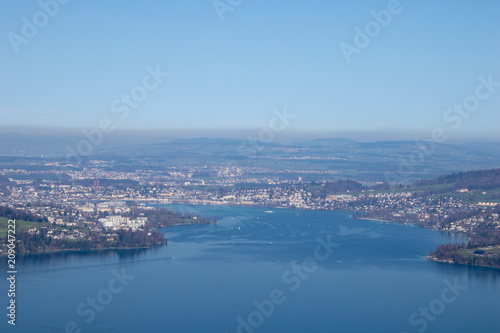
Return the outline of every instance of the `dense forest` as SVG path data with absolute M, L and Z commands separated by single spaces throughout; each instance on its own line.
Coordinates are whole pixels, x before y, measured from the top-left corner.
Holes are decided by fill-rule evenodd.
M 306 185 L 306 189 L 312 193 L 313 197 L 317 197 L 324 198 L 328 195 L 350 192 L 360 192 L 368 188 L 357 181 L 349 179 L 342 179 L 334 181 L 329 181 L 322 183 L 317 183 L 313 181 L 310 185 Z
M 454 188 L 483 189 L 487 189 L 500 188 L 500 168 L 495 169 L 480 170 L 454 173 L 433 179 L 423 180 L 415 182 L 412 186 L 442 185 L 440 184 L 455 184 Z
M 17 180 L 32 180 L 38 183 L 44 181 L 70 182 L 71 178 L 67 173 L 61 173 L 55 174 L 41 171 L 39 172 L 32 172 L 28 174 L 24 174 L 16 172 L 6 173 L 5 174 L 6 177 L 13 178 Z

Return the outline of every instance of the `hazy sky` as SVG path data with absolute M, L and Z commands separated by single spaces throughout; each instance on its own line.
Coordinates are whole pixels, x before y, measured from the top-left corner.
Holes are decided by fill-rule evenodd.
M 23 126 L 76 127 L 96 128 L 103 119 L 109 119 L 117 129 L 230 129 L 267 127 L 274 116 L 273 109 L 285 108 L 295 116 L 284 130 L 329 133 L 334 137 L 350 132 L 411 133 L 422 139 L 430 137 L 434 128 L 441 128 L 453 138 L 496 138 L 500 122 L 500 87 L 491 82 L 485 86 L 479 78 L 500 83 L 500 2 L 495 0 L 477 1 L 450 0 L 360 1 L 274 1 L 254 0 L 68 1 L 63 5 L 55 0 L 23 1 L 6 0 L 0 3 L 0 124 L 2 128 Z M 473 112 L 447 110 L 464 101 Z M 149 71 L 169 72 L 169 76 L 150 77 Z M 378 12 L 380 23 L 376 23 L 372 11 Z M 125 100 L 133 91 L 135 98 Z M 363 35 L 356 32 L 358 26 Z

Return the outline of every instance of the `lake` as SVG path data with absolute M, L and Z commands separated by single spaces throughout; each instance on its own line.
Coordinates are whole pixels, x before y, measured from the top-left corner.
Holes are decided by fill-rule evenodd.
M 455 236 L 412 226 L 372 221 L 354 220 L 349 212 L 313 211 L 282 209 L 255 208 L 173 205 L 168 208 L 219 218 L 216 225 L 175 226 L 163 229 L 169 245 L 147 250 L 113 252 L 31 255 L 18 258 L 17 293 L 17 324 L 15 330 L 21 332 L 336 332 L 500 332 L 500 270 L 452 265 L 427 261 L 424 257 L 439 244 L 464 241 L 463 236 Z M 2 257 L 2 281 L 0 286 L 7 307 L 6 262 Z M 4 313 L 0 328 L 2 332 L 13 331 Z

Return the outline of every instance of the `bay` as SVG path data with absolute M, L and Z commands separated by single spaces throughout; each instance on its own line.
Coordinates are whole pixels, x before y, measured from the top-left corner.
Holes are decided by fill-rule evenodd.
M 349 212 L 314 211 L 258 208 L 171 205 L 167 208 L 218 218 L 218 224 L 176 226 L 162 229 L 168 239 L 168 245 L 147 250 L 94 252 L 19 256 L 18 260 L 17 291 L 17 330 L 23 332 L 312 332 L 498 332 L 500 325 L 500 270 L 478 267 L 467 267 L 427 261 L 424 257 L 440 243 L 466 241 L 463 236 L 446 234 L 413 226 L 373 221 L 354 220 Z M 8 288 L 4 271 L 0 290 L 7 292 Z M 1 325 L 2 331 L 8 326 L 5 314 Z

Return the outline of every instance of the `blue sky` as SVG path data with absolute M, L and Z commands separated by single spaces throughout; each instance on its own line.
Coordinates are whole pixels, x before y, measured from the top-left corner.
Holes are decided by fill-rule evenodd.
M 23 37 L 23 16 L 32 23 L 42 9 L 39 2 L 7 0 L 0 3 L 0 118 L 2 131 L 23 126 L 67 128 L 95 128 L 103 118 L 110 118 L 118 129 L 229 130 L 263 128 L 273 116 L 272 109 L 285 107 L 296 116 L 286 130 L 291 132 L 310 132 L 333 137 L 354 135 L 364 132 L 385 134 L 393 133 L 393 137 L 427 139 L 435 128 L 442 128 L 453 138 L 498 139 L 500 86 L 477 107 L 455 130 L 452 121 L 443 120 L 446 110 L 474 94 L 480 76 L 500 82 L 500 1 L 453 1 L 407 0 L 398 2 L 399 13 L 391 14 L 391 21 L 372 36 L 368 46 L 362 48 L 347 62 L 339 45 L 343 42 L 354 46 L 355 26 L 363 30 L 373 18 L 369 12 L 388 9 L 390 1 L 283 1 L 243 0 L 219 1 L 233 10 L 224 12 L 222 21 L 211 0 L 111 1 L 72 1 L 59 5 L 59 11 L 37 30 L 36 35 L 13 47 L 12 34 Z M 170 74 L 121 120 L 112 110 L 111 103 L 142 83 L 149 67 L 158 67 Z

